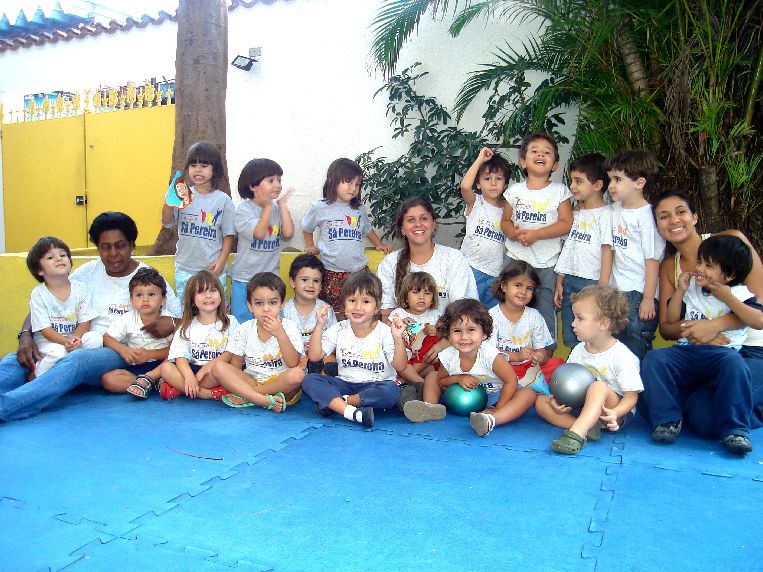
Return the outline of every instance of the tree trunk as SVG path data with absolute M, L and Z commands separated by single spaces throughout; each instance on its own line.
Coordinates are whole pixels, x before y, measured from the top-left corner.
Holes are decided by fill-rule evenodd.
M 711 165 L 701 165 L 698 170 L 699 195 L 704 207 L 705 217 L 705 232 L 716 232 L 723 230 L 724 226 L 721 219 L 719 194 L 716 168 Z
M 187 149 L 195 142 L 205 140 L 214 143 L 221 152 L 226 175 L 219 189 L 230 195 L 230 189 L 227 177 L 226 146 L 226 121 L 225 106 L 228 64 L 227 27 L 228 21 L 227 0 L 180 0 L 177 15 L 178 23 L 175 86 L 175 135 L 172 160 L 172 172 L 182 168 Z M 154 255 L 174 253 L 177 236 L 177 227 L 170 229 L 162 228 L 148 253 Z

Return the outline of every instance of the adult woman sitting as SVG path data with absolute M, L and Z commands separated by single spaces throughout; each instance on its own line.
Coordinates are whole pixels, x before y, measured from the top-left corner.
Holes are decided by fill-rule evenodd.
M 40 356 L 32 336 L 29 315 L 19 335 L 18 352 L 4 357 L 0 364 L 0 420 L 7 421 L 27 417 L 35 414 L 78 385 L 100 386 L 102 373 L 128 366 L 116 352 L 108 348 L 82 349 L 69 353 L 46 372 L 28 383 L 24 383 Z M 131 258 L 138 234 L 136 223 L 127 215 L 119 212 L 104 212 L 94 219 L 89 230 L 90 239 L 98 248 L 100 259 L 86 263 L 72 272 L 71 279 L 86 283 L 91 293 L 92 304 L 99 316 L 91 322 L 91 330 L 104 333 L 112 319 L 128 311 L 130 307 L 129 281 L 138 269 L 147 265 Z M 155 337 L 165 337 L 174 330 L 173 317 L 163 316 L 144 328 Z M 168 288 L 166 312 L 179 317 L 180 305 L 171 288 Z
M 763 426 L 763 332 L 749 328 L 745 344 L 739 354 L 743 361 L 733 355 L 727 360 L 684 359 L 679 348 L 674 347 L 650 351 L 642 361 L 642 374 L 645 390 L 639 406 L 645 409 L 653 428 L 652 438 L 657 442 L 673 443 L 679 435 L 684 419 L 702 436 L 721 438 L 725 447 L 733 453 L 744 454 L 752 450 L 749 440 L 749 429 Z M 687 195 L 679 191 L 668 191 L 657 197 L 653 204 L 658 231 L 675 249 L 675 254 L 666 256 L 660 266 L 659 283 L 659 308 L 660 332 L 664 339 L 686 338 L 692 344 L 721 344 L 729 343 L 721 331 L 740 327 L 740 322 L 732 313 L 710 320 L 683 320 L 672 324 L 667 318 L 667 304 L 676 291 L 678 278 L 682 272 L 694 272 L 697 262 L 697 250 L 705 237 L 696 230 L 697 217 L 694 205 Z M 753 268 L 744 283 L 760 303 L 763 299 L 763 267 L 757 252 L 750 246 L 753 256 Z M 749 245 L 747 238 L 736 229 L 719 233 L 737 236 Z
M 435 243 L 433 239 L 436 228 L 436 219 L 433 207 L 425 198 L 415 197 L 406 200 L 401 204 L 397 212 L 395 222 L 396 233 L 404 242 L 403 248 L 387 255 L 378 266 L 377 273 L 383 285 L 382 307 L 381 314 L 385 321 L 396 306 L 397 294 L 404 278 L 410 272 L 426 272 L 434 277 L 437 288 L 438 307 L 441 312 L 451 302 L 464 298 L 479 299 L 474 276 L 468 263 L 459 250 Z M 430 363 L 448 342 L 440 341 L 426 355 L 424 360 Z

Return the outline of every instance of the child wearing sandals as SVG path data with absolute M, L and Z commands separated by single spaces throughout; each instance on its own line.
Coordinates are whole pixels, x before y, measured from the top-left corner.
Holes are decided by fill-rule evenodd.
M 236 408 L 258 406 L 280 413 L 289 405 L 295 404 L 301 396 L 301 384 L 305 373 L 299 366 L 303 349 L 302 338 L 296 323 L 288 319 L 279 316 L 284 304 L 286 288 L 281 278 L 269 272 L 262 272 L 254 275 L 248 282 L 246 291 L 247 305 L 255 318 L 239 326 L 226 348 L 231 355 L 230 363 L 218 359 L 212 366 L 212 376 L 231 394 L 223 396 L 222 400 L 226 405 Z
M 409 400 L 403 405 L 404 414 L 410 421 L 417 422 L 443 419 L 446 413 L 444 405 L 439 403 L 442 394 L 449 386 L 457 383 L 470 392 L 480 384 L 488 391 L 488 407 L 482 411 L 470 413 L 470 426 L 480 436 L 487 436 L 497 425 L 509 423 L 517 419 L 530 409 L 535 401 L 536 392 L 528 387 L 519 388 L 516 375 L 508 361 L 488 339 L 492 335 L 493 321 L 487 309 L 481 302 L 471 299 L 463 299 L 452 303 L 447 307 L 437 326 L 440 335 L 448 338 L 451 346 L 440 352 L 439 357 L 441 365 L 439 370 L 427 376 L 424 386 L 424 401 Z
M 559 404 L 551 396 L 539 395 L 535 405 L 537 413 L 548 422 L 564 429 L 560 438 L 551 442 L 552 449 L 562 454 L 576 454 L 583 448 L 587 440 L 599 440 L 601 427 L 613 431 L 617 431 L 632 421 L 639 392 L 643 391 L 638 358 L 621 342 L 614 338 L 614 334 L 620 332 L 627 325 L 629 310 L 628 299 L 618 290 L 606 285 L 591 285 L 572 296 L 573 320 L 572 327 L 580 343 L 572 350 L 567 363 L 579 363 L 589 368 L 597 378 L 588 388 L 584 404 L 580 412 L 573 412 L 570 407 Z
M 113 370 L 102 375 L 101 380 L 102 385 L 107 391 L 115 393 L 127 392 L 138 398 L 145 399 L 155 387 L 159 379 L 161 362 L 167 358 L 172 335 L 164 338 L 155 338 L 144 330 L 144 326 L 150 324 L 162 315 L 162 308 L 166 301 L 167 287 L 165 280 L 155 269 L 146 267 L 138 270 L 129 282 L 130 300 L 133 308 L 112 322 L 103 336 L 103 345 L 117 352 L 128 363 L 128 368 Z
M 231 356 L 226 350 L 228 341 L 234 334 L 239 324 L 236 317 L 226 315 L 224 303 L 224 290 L 218 277 L 210 271 L 202 270 L 189 279 L 185 288 L 183 317 L 170 346 L 168 358 L 161 366 L 160 396 L 167 401 L 183 394 L 190 398 L 211 399 L 220 400 L 227 392 L 212 374 L 212 368 L 216 361 L 230 362 Z
M 308 356 L 311 361 L 319 361 L 330 352 L 335 352 L 338 366 L 338 376 L 311 374 L 306 377 L 303 384 L 305 393 L 313 400 L 316 411 L 323 417 L 337 413 L 368 428 L 374 425 L 374 408 L 389 408 L 398 404 L 399 388 L 395 381 L 396 373 L 406 369 L 408 357 L 402 338 L 405 324 L 396 319 L 390 327 L 377 319 L 381 307 L 382 284 L 376 275 L 361 270 L 351 275 L 345 282 L 340 293 L 340 300 L 346 319 L 324 331 L 322 327 L 328 314 L 328 308 L 322 306 L 318 313 L 316 326 L 311 337 Z

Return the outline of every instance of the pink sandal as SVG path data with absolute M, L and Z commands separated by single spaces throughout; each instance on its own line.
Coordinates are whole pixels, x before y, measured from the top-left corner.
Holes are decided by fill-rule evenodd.
M 210 391 L 214 400 L 222 400 L 222 397 L 230 393 L 230 392 L 221 386 L 215 386 L 217 387 L 210 388 L 209 392 Z
M 163 400 L 171 400 L 176 398 L 180 396 L 181 392 L 175 388 L 165 381 L 161 381 L 159 394 Z

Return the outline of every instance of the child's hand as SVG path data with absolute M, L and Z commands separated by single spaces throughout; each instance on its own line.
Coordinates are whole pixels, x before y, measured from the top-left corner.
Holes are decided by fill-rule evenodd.
M 139 362 L 139 356 L 136 350 L 128 347 L 124 347 L 118 351 L 119 354 L 125 362 L 129 365 L 134 365 L 144 362 Z
M 391 245 L 384 243 L 380 243 L 374 247 L 378 250 L 384 252 L 385 254 L 389 254 L 393 251 L 393 247 Z
M 475 378 L 470 375 L 466 374 L 459 375 L 459 380 L 458 382 L 461 387 L 465 389 L 470 391 L 477 387 L 479 384 Z
M 554 292 L 553 303 L 557 308 L 561 308 L 563 299 L 563 284 L 557 281 Z
M 560 415 L 571 412 L 571 407 L 557 403 L 553 395 L 549 401 L 549 402 L 554 412 Z
M 262 318 L 262 326 L 264 330 L 272 335 L 276 335 L 284 331 L 280 316 L 266 316 Z
M 406 327 L 405 323 L 396 315 L 391 321 L 390 325 L 391 327 L 393 338 L 402 340 L 402 337 Z
M 147 362 L 150 358 L 149 351 L 142 348 L 134 349 L 134 351 L 136 358 L 136 364 L 142 364 Z
M 271 199 L 264 194 L 259 188 L 255 188 L 257 189 L 252 189 L 253 196 L 251 201 L 262 208 L 267 207 L 271 205 Z
M 522 362 L 527 361 L 533 359 L 534 350 L 531 346 L 528 346 L 521 348 L 521 350 L 515 353 L 516 357 L 515 361 Z
M 434 364 L 437 360 L 440 352 L 448 346 L 448 341 L 443 339 L 439 341 L 431 347 L 429 351 L 424 355 L 423 359 L 424 363 L 430 364 Z
M 730 287 L 726 284 L 720 283 L 722 282 L 713 281 L 707 284 L 707 289 L 720 301 L 728 304 L 728 301 L 733 298 L 732 292 Z
M 194 375 L 184 378 L 185 382 L 184 391 L 187 397 L 194 399 L 198 397 L 199 391 L 199 382 Z
M 602 414 L 599 419 L 605 425 L 608 430 L 613 432 L 619 430 L 618 418 L 612 409 L 606 407 L 602 405 Z
M 639 307 L 639 316 L 642 321 L 646 321 L 654 319 L 656 315 L 654 300 L 650 299 L 644 298 L 641 303 Z
M 82 347 L 81 339 L 75 336 L 70 336 L 67 340 L 66 344 L 64 345 L 66 352 L 70 352 Z
M 679 277 L 678 282 L 676 285 L 676 291 L 680 291 L 682 292 L 686 291 L 689 287 L 691 279 L 695 274 L 691 272 L 682 272 Z
M 289 198 L 295 193 L 295 190 L 292 186 L 285 191 L 283 191 L 275 201 L 281 206 L 285 205 Z
M 508 228 L 508 232 L 505 232 L 507 238 L 514 241 L 518 241 L 518 235 L 521 229 L 516 223 L 512 223 Z
M 316 313 L 316 325 L 315 329 L 322 328 L 325 324 L 328 316 L 329 308 L 330 307 L 326 304 L 320 306 Z
M 535 243 L 538 239 L 534 230 L 526 229 L 522 229 L 517 232 L 517 236 L 516 240 L 521 244 L 526 247 L 528 247 Z
M 484 163 L 488 161 L 493 158 L 494 154 L 492 150 L 486 147 L 483 147 L 478 154 L 477 161 Z
M 549 358 L 548 353 L 543 349 L 539 349 L 537 350 L 533 350 L 531 358 L 533 365 L 541 366 L 546 364 Z
M 208 362 L 202 366 L 195 374 L 195 378 L 199 383 L 203 380 L 206 375 L 210 374 L 214 362 Z
M 215 274 L 216 276 L 220 276 L 225 267 L 226 261 L 225 259 L 218 259 L 208 266 L 208 270 Z
M 428 323 L 425 325 L 423 329 L 425 336 L 437 336 L 437 331 L 436 326 Z
M 316 246 L 312 245 L 314 246 L 306 246 L 305 249 L 305 253 L 309 255 L 317 255 L 321 252 L 319 250 Z

